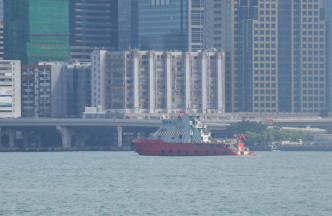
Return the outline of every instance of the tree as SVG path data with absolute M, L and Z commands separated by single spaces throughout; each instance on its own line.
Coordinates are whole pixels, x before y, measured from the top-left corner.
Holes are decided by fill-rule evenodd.
M 234 134 L 243 134 L 248 131 L 256 133 L 260 133 L 267 129 L 267 126 L 257 122 L 241 120 L 243 121 L 233 124 L 229 125 L 226 129 L 226 133 L 231 136 Z

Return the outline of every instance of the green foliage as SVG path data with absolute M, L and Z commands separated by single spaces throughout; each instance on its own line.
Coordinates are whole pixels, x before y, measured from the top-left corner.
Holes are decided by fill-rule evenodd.
M 227 136 L 231 136 L 234 134 L 243 134 L 246 138 L 246 144 L 249 146 L 257 145 L 260 146 L 265 146 L 273 143 L 271 142 L 291 141 L 295 142 L 301 139 L 304 141 L 308 140 L 312 140 L 313 136 L 311 132 L 307 132 L 288 130 L 283 130 L 277 127 L 273 128 L 268 128 L 267 126 L 260 123 L 247 121 L 243 121 L 238 123 L 234 124 L 228 126 L 226 130 Z
M 234 134 L 243 134 L 248 131 L 256 133 L 260 133 L 268 128 L 267 127 L 267 126 L 260 123 L 248 121 L 242 120 L 244 121 L 234 124 L 232 124 L 226 128 L 226 133 L 231 136 Z
M 249 131 L 248 131 L 244 133 L 244 135 L 246 139 L 246 145 L 250 146 L 257 145 L 257 143 L 256 143 L 259 139 L 259 135 L 256 133 Z

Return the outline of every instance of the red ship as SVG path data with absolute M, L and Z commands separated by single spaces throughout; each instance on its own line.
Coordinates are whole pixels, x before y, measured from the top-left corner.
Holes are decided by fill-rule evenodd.
M 184 113 L 178 113 L 178 116 L 164 116 L 162 120 L 162 126 L 147 139 L 136 139 L 133 141 L 135 150 L 138 154 L 143 155 L 170 156 L 203 156 L 224 155 L 253 156 L 254 153 L 244 146 L 243 140 L 245 139 L 243 135 L 235 135 L 235 138 L 231 140 L 216 140 L 212 139 L 211 134 L 206 125 L 200 121 L 198 116 Z

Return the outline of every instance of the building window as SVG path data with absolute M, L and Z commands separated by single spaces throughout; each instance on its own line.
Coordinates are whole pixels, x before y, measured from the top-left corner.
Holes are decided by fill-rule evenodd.
M 150 5 L 153 6 L 166 5 L 170 5 L 171 4 L 171 0 L 150 0 Z

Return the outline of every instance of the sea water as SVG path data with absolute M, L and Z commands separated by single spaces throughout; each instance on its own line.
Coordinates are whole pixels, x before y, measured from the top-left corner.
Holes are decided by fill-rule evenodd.
M 134 152 L 58 152 L 36 153 L 0 153 L 0 215 L 242 215 L 332 215 L 332 152 L 284 152 L 255 152 L 257 156 L 249 157 L 223 156 L 183 157 L 139 156 Z

